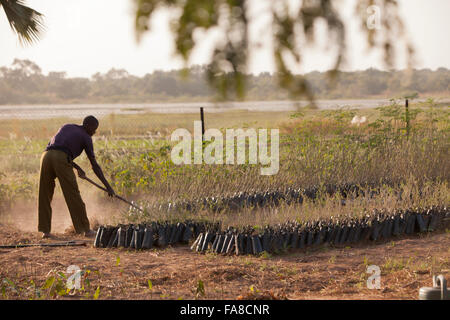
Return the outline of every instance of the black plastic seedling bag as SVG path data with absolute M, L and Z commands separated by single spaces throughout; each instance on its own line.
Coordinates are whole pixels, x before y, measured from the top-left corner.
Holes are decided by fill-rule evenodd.
M 260 239 L 258 235 L 253 235 L 251 239 L 252 239 L 252 251 L 254 255 L 258 255 L 263 251 L 262 248 L 260 241 Z
M 231 235 L 231 238 L 228 244 L 228 246 L 225 253 L 227 254 L 231 254 L 235 248 L 235 240 L 236 236 L 235 235 Z
M 226 252 L 227 247 L 230 240 L 230 236 L 229 234 L 225 234 L 223 237 L 223 241 L 221 245 L 218 249 L 218 253 L 221 254 Z
M 118 230 L 118 247 L 124 247 L 125 245 L 126 235 L 126 231 L 124 227 L 122 225 Z
M 335 226 L 330 224 L 327 228 L 327 231 L 324 239 L 324 243 L 331 243 L 333 238 L 335 234 Z
M 355 222 L 351 224 L 349 234 L 347 238 L 346 243 L 352 243 L 352 244 L 357 242 L 356 238 L 359 238 L 360 229 L 360 225 L 359 221 L 355 221 Z
M 311 246 L 313 244 L 314 236 L 315 232 L 314 232 L 313 228 L 309 228 L 306 239 L 306 244 L 307 246 Z
M 372 224 L 371 228 L 372 230 L 370 238 L 371 240 L 375 241 L 379 238 L 380 232 L 382 226 L 378 220 L 372 220 Z
M 113 228 L 110 238 L 106 247 L 109 248 L 113 248 L 111 247 L 117 246 L 117 232 L 118 228 Z
M 157 230 L 158 234 L 158 238 L 157 243 L 159 247 L 164 247 L 168 245 L 167 230 L 167 225 L 159 225 Z
M 390 218 L 389 216 L 388 222 L 389 222 L 388 226 L 386 230 L 387 234 L 385 232 L 386 238 L 386 239 L 388 238 L 392 238 L 394 229 L 394 218 L 392 215 Z
M 176 242 L 175 239 L 177 229 L 175 224 L 172 224 L 168 226 L 168 244 L 172 245 L 173 244 Z
M 335 238 L 337 233 L 338 233 L 338 227 L 335 225 L 331 225 L 329 228 L 329 230 L 326 237 L 325 242 L 332 244 Z
M 222 249 L 222 254 L 227 254 L 229 249 L 230 245 L 233 246 L 234 244 L 234 235 L 230 233 L 230 234 L 227 235 L 227 238 L 225 242 L 224 240 L 224 245 Z
M 192 251 L 196 251 L 197 245 L 198 247 L 199 242 L 201 242 L 203 236 L 202 232 L 201 234 L 199 234 L 195 241 L 193 243 L 190 248 Z
M 132 225 L 129 225 L 126 231 L 125 244 L 124 248 L 125 247 L 126 248 L 130 247 L 131 242 L 132 238 L 134 232 L 133 227 Z
M 322 238 L 321 240 L 322 235 L 321 233 L 321 229 L 317 229 L 319 230 L 316 230 L 313 240 L 312 244 L 313 246 L 317 246 L 321 244 L 322 242 Z
M 300 233 L 299 237 L 298 246 L 299 249 L 303 249 L 304 248 L 306 244 L 306 240 L 307 232 L 304 230 L 303 229 Z
M 299 239 L 299 235 L 297 230 L 295 230 L 292 234 L 290 240 L 289 246 L 294 249 L 297 248 L 298 243 Z M 264 247 L 263 245 L 263 250 L 265 250 Z
M 333 238 L 332 243 L 335 245 L 339 244 L 339 242 L 341 235 L 342 231 L 342 227 L 340 225 L 336 225 L 335 229 L 335 233 Z
M 135 249 L 141 249 L 142 247 L 143 238 L 144 234 L 144 230 L 142 227 L 138 227 L 140 228 L 135 229 L 134 233 L 134 245 Z
M 284 233 L 283 234 L 283 248 L 288 248 L 290 244 L 291 234 L 290 232 L 286 232 Z
M 153 237 L 154 237 L 153 233 L 153 229 L 150 227 L 146 227 L 144 230 L 144 235 L 142 243 L 142 248 L 145 249 L 151 249 L 153 246 Z
M 284 246 L 284 238 L 282 234 L 277 234 L 276 239 L 276 250 L 279 251 L 284 249 L 283 244 Z
M 342 229 L 339 240 L 338 244 L 342 245 L 343 244 L 344 244 L 347 239 L 349 233 L 349 229 L 348 225 L 344 225 L 344 227 Z
M 107 242 L 104 240 L 107 238 L 107 228 L 105 227 L 103 227 L 100 234 L 99 245 L 99 247 L 103 248 L 106 247 Z M 104 243 L 106 242 L 106 244 Z
M 352 224 L 348 226 L 349 230 L 348 228 L 348 232 L 347 239 L 345 241 L 345 243 L 352 243 L 356 232 L 356 227 Z
M 399 235 L 401 235 L 405 234 L 407 226 L 407 216 L 404 214 L 402 214 L 399 218 Z
M 134 249 L 135 247 L 136 238 L 135 233 L 136 230 L 133 227 L 133 231 L 131 239 L 129 246 L 129 247 Z
M 214 252 L 218 254 L 222 251 L 223 245 L 225 241 L 225 234 L 221 234 L 223 233 L 219 234 L 219 240 L 217 240 L 217 243 L 215 249 L 214 247 Z
M 316 235 L 316 236 L 314 240 L 314 245 L 319 245 L 323 243 L 324 243 L 328 233 L 328 227 L 324 226 L 321 226 L 319 230 Z
M 175 236 L 174 243 L 177 243 L 181 241 L 181 239 L 184 229 L 184 224 L 182 223 L 178 223 L 177 226 Z
M 427 230 L 427 225 L 425 221 L 424 216 L 421 214 L 417 214 L 416 217 L 417 224 L 419 228 L 419 232 L 426 232 Z
M 383 228 L 381 232 L 382 237 L 387 240 L 388 239 L 391 237 L 392 233 L 392 225 L 393 227 L 392 219 L 388 218 L 386 218 L 383 222 Z
M 406 228 L 405 233 L 408 234 L 408 235 L 413 233 L 414 232 L 416 219 L 416 214 L 410 214 L 407 219 L 407 224 Z
M 361 236 L 363 229 L 363 225 L 362 227 L 361 223 L 358 223 L 354 226 L 355 230 L 354 235 L 351 241 L 351 243 L 356 243 L 360 241 Z
M 425 232 L 429 231 L 428 228 L 429 224 L 431 220 L 431 214 L 427 213 L 426 213 L 422 215 L 423 217 L 425 228 Z
M 262 240 L 262 245 L 263 251 L 269 252 L 270 248 L 270 240 L 271 234 L 270 236 L 269 232 L 265 232 L 263 235 Z
M 193 236 L 195 238 L 197 238 L 200 233 L 201 233 L 198 223 L 193 223 L 191 224 L 192 228 Z
M 164 226 L 165 226 L 165 233 L 166 237 L 167 245 L 169 245 L 171 233 L 172 233 L 173 225 L 171 224 L 166 223 Z
M 244 251 L 244 240 L 243 235 L 239 233 L 235 237 L 235 253 L 236 255 L 240 255 L 245 254 Z
M 249 247 L 250 249 L 251 248 L 251 244 L 250 247 L 249 246 L 248 241 L 249 243 L 249 239 L 246 233 L 244 233 L 242 234 L 243 238 L 243 254 L 249 254 L 252 252 L 249 252 Z
M 220 235 L 221 235 L 220 233 L 216 233 L 214 237 L 214 240 L 212 244 L 211 249 L 212 252 L 216 252 L 218 244 L 220 239 Z
M 131 247 L 137 249 L 139 249 L 141 245 L 141 242 L 139 242 L 139 227 L 136 227 L 133 232 L 134 232 L 132 240 L 132 244 Z
M 399 236 L 400 234 L 400 217 L 397 213 L 393 218 L 393 224 L 392 235 L 395 236 Z
M 216 247 L 214 248 L 214 252 L 216 253 L 220 253 L 221 249 L 222 249 L 225 238 L 225 236 L 221 234 L 218 235 L 219 239 L 218 239 Z
M 195 251 L 197 252 L 201 252 L 203 245 L 204 242 L 206 238 L 206 233 L 202 233 L 202 231 L 199 235 L 199 238 L 201 234 L 201 237 L 194 248 Z
M 252 244 L 251 237 L 250 235 L 246 235 L 245 237 L 246 241 L 245 240 L 246 246 L 246 250 L 245 248 L 246 254 L 252 254 Z
M 268 247 L 266 251 L 269 252 L 273 252 L 277 249 L 275 249 L 276 245 L 276 233 L 272 232 L 270 233 L 269 234 L 269 243 Z
M 428 231 L 433 231 L 437 230 L 438 227 L 440 223 L 442 218 L 442 214 L 437 212 L 432 212 L 431 215 L 430 221 L 428 227 Z
M 380 226 L 379 235 L 378 239 L 388 239 L 384 237 L 385 231 L 388 227 L 389 223 L 388 219 L 384 218 L 381 222 L 380 220 Z
M 114 230 L 114 228 L 112 227 L 106 227 L 103 231 L 101 235 L 100 241 L 103 248 L 106 248 L 108 245 L 110 239 Z
M 207 232 L 203 240 L 203 242 L 201 246 L 201 250 L 202 252 L 207 250 L 208 248 L 209 243 L 212 241 L 214 234 L 210 232 Z
M 100 226 L 97 231 L 96 237 L 94 241 L 94 247 L 99 247 L 101 246 L 101 242 L 100 241 L 104 228 L 103 226 Z
M 200 232 L 202 233 L 200 233 L 202 236 L 197 244 L 195 248 L 195 251 L 200 252 L 202 251 L 203 245 L 206 239 L 207 235 L 207 233 Z
M 211 247 L 211 251 L 214 251 L 217 245 L 217 243 L 219 239 L 219 235 L 220 234 L 216 233 L 215 232 L 214 237 Z
M 114 237 L 114 240 L 111 247 L 117 248 L 118 246 L 118 235 L 117 230 Z
M 189 225 L 185 225 L 183 233 L 181 242 L 182 241 L 184 243 L 188 243 L 193 236 L 192 227 Z
M 371 236 L 372 232 L 372 226 L 370 226 L 365 223 L 362 227 L 361 229 L 360 240 L 364 242 L 369 240 Z

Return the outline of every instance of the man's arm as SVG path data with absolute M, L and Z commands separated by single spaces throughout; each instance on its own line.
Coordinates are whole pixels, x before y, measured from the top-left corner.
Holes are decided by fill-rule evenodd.
M 93 170 L 96 175 L 99 179 L 104 185 L 108 191 L 108 195 L 112 197 L 113 196 L 116 194 L 104 176 L 103 172 L 101 168 L 97 162 L 95 158 L 89 158 Z
M 104 176 L 103 172 L 96 160 L 93 148 L 92 140 L 88 139 L 86 143 L 85 151 L 88 158 L 91 164 L 93 170 L 96 175 L 104 185 L 108 191 L 108 196 L 112 197 L 116 194 Z
M 78 174 L 79 177 L 84 179 L 86 177 L 85 173 L 82 169 L 82 168 L 78 166 L 75 162 L 72 162 L 73 167 L 77 170 Z

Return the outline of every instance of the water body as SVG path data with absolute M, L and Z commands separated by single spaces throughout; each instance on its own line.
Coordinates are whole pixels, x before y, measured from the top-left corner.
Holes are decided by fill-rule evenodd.
M 159 103 L 137 104 L 122 103 L 118 104 L 64 104 L 42 105 L 0 105 L 0 119 L 36 119 L 66 117 L 80 118 L 91 114 L 100 117 L 112 114 L 137 114 L 149 112 L 160 113 L 198 113 L 200 107 L 204 107 L 205 111 L 210 112 L 220 112 L 232 110 L 264 111 L 268 112 L 293 111 L 300 107 L 306 106 L 310 103 L 306 101 L 251 101 L 247 102 L 210 103 L 206 102 L 182 103 Z M 389 104 L 391 102 L 387 99 L 366 99 L 364 100 L 317 100 L 316 103 L 319 109 L 360 108 L 373 108 Z

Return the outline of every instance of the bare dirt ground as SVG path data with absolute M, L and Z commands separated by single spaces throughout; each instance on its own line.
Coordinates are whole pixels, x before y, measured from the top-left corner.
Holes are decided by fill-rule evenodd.
M 37 298 L 37 290 L 42 298 L 71 299 L 92 299 L 97 291 L 98 299 L 331 299 L 417 299 L 420 286 L 432 286 L 432 274 L 443 274 L 448 280 L 450 275 L 450 235 L 448 230 L 434 233 L 410 236 L 388 242 L 355 245 L 351 247 L 323 247 L 292 251 L 281 255 L 245 256 L 226 256 L 191 252 L 188 246 L 178 246 L 137 252 L 131 249 L 110 249 L 92 248 L 93 240 L 67 233 L 57 234 L 57 239 L 42 240 L 37 232 L 22 231 L 12 225 L 0 224 L 0 244 L 55 242 L 70 240 L 84 240 L 88 245 L 84 247 L 34 247 L 11 249 L 0 249 L 0 299 L 20 299 Z M 85 288 L 70 295 L 61 296 L 50 290 L 56 286 L 45 288 L 46 280 L 60 272 L 68 277 L 67 268 L 71 265 L 76 265 L 85 271 L 82 279 Z M 367 265 L 377 264 L 381 270 L 381 289 L 367 289 Z

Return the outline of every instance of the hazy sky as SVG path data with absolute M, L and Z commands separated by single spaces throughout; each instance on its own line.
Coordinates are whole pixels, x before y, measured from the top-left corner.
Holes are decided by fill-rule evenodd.
M 158 70 L 179 69 L 182 65 L 181 59 L 173 55 L 173 38 L 169 31 L 168 18 L 170 13 L 166 11 L 159 12 L 153 21 L 153 31 L 145 35 L 140 44 L 136 44 L 133 26 L 133 0 L 26 0 L 27 5 L 45 14 L 46 31 L 40 41 L 31 46 L 22 46 L 8 24 L 3 9 L 0 9 L 0 66 L 9 66 L 15 58 L 32 60 L 40 66 L 45 74 L 51 71 L 67 71 L 69 76 L 79 76 L 88 77 L 97 72 L 106 72 L 113 67 L 126 69 L 129 73 L 140 76 Z M 450 69 L 450 43 L 448 34 L 450 30 L 450 0 L 399 0 L 401 13 L 407 28 L 408 34 L 417 51 L 417 61 L 416 68 L 432 68 L 445 67 Z M 344 6 L 343 19 L 350 24 L 347 35 L 349 40 L 348 53 L 348 63 L 344 66 L 346 70 L 357 70 L 373 67 L 382 68 L 380 55 L 376 53 L 368 54 L 364 40 L 358 30 L 359 22 L 352 17 L 354 0 L 336 0 Z M 326 49 L 326 37 L 313 48 L 309 49 L 302 67 L 303 72 L 328 70 L 332 65 L 333 58 Z M 273 63 L 269 48 L 270 42 L 265 41 L 265 46 L 252 54 L 248 72 L 273 71 Z M 198 64 L 209 62 L 211 43 L 218 34 L 214 33 L 197 35 L 204 40 L 200 47 L 196 50 L 190 63 Z M 251 30 L 254 39 L 264 40 L 265 26 L 270 20 L 262 14 Z M 254 12 L 257 16 L 267 2 L 259 0 L 251 0 L 257 7 Z M 400 59 L 397 68 L 405 68 L 404 61 Z

